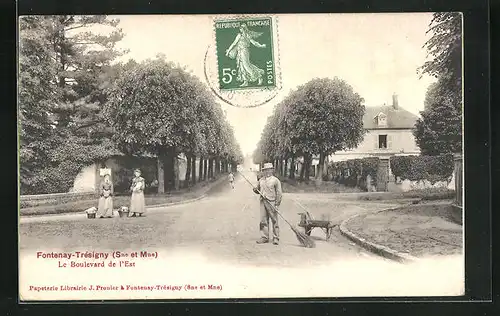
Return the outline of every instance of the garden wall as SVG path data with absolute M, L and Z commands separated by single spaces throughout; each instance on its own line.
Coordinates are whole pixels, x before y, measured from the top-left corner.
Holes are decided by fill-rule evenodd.
M 405 192 L 413 190 L 434 189 L 446 189 L 455 190 L 453 155 L 449 154 L 444 155 L 434 156 L 394 156 L 390 158 L 390 165 L 392 173 L 395 178 L 395 184 L 401 191 Z
M 454 179 L 454 164 L 453 155 L 448 154 L 437 156 L 391 156 L 387 165 L 387 160 L 382 160 L 376 157 L 349 160 L 330 163 L 328 167 L 328 175 L 325 180 L 329 180 L 352 187 L 357 187 L 366 191 L 408 191 L 428 189 L 445 189 L 454 190 L 456 185 Z M 394 183 L 389 186 L 377 182 L 385 181 L 389 182 L 389 173 L 387 168 L 391 169 Z
M 20 208 L 27 208 L 40 206 L 60 204 L 78 201 L 82 200 L 97 199 L 97 194 L 94 192 L 84 192 L 82 193 L 59 193 L 51 194 L 29 195 L 24 195 L 20 196 Z

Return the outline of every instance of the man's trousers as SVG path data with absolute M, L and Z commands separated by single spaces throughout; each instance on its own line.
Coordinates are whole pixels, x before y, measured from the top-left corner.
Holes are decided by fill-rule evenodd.
M 269 202 L 261 199 L 260 204 L 260 229 L 262 238 L 269 240 L 269 219 L 271 219 L 272 226 L 273 230 L 273 240 L 279 240 L 279 233 L 278 214 L 273 208 L 270 203 L 274 203 L 273 201 Z

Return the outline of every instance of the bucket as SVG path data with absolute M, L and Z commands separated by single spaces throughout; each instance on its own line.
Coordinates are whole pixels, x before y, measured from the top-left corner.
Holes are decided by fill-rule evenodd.
M 95 219 L 96 217 L 97 208 L 93 207 L 90 208 L 85 211 L 87 215 L 87 218 L 90 219 Z
M 120 217 L 128 217 L 129 211 L 128 207 L 121 207 L 118 211 Z

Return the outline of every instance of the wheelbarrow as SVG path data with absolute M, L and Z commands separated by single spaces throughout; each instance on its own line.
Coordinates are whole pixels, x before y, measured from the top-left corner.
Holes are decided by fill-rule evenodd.
M 324 231 L 326 236 L 326 240 L 329 240 L 331 236 L 332 230 L 338 224 L 334 224 L 329 220 L 316 220 L 311 216 L 309 212 L 305 211 L 305 212 L 298 213 L 301 217 L 301 219 L 298 225 L 299 227 L 303 227 L 306 235 L 310 236 L 311 232 L 314 228 L 320 228 Z

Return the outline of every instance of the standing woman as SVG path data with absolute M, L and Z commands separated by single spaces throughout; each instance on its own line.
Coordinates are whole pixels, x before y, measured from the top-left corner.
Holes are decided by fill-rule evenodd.
M 141 172 L 139 169 L 135 169 L 134 172 L 135 177 L 132 181 L 131 190 L 132 191 L 130 207 L 130 217 L 143 216 L 146 210 L 145 205 L 144 191 L 145 185 L 145 179 L 141 177 Z
M 105 174 L 103 181 L 100 186 L 100 197 L 98 206 L 98 210 L 96 216 L 98 218 L 113 218 L 113 185 L 110 179 L 110 174 Z

